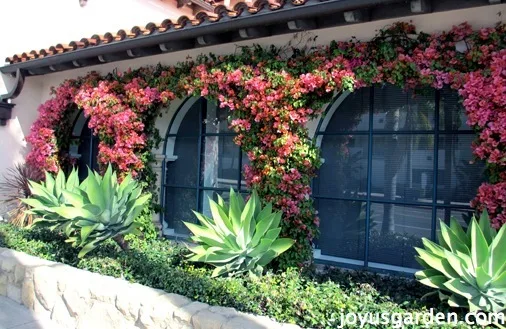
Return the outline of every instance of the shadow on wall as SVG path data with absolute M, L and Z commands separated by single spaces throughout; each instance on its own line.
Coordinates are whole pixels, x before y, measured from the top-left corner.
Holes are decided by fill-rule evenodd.
M 14 116 L 8 121 L 6 126 L 0 126 L 0 180 L 6 175 L 9 168 L 13 168 L 16 163 L 23 163 L 27 152 L 26 143 L 24 140 L 24 133 L 20 123 L 20 117 Z M 8 218 L 7 212 L 11 210 L 8 204 L 0 201 L 0 222 Z M 16 111 L 15 107 L 12 111 Z
M 24 162 L 25 157 L 28 152 L 27 145 L 25 138 L 30 133 L 30 128 L 38 116 L 38 107 L 42 100 L 42 85 L 40 77 L 28 77 L 25 81 L 22 93 L 16 98 L 11 101 L 16 105 L 12 110 L 12 118 L 8 120 L 6 126 L 0 126 L 0 177 L 4 173 L 6 169 L 14 166 L 14 164 Z M 49 90 L 45 91 L 44 99 L 49 98 Z

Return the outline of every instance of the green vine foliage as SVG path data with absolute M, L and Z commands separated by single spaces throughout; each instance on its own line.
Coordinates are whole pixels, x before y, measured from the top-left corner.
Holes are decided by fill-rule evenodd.
M 248 185 L 256 189 L 263 200 L 272 203 L 275 210 L 283 210 L 282 235 L 296 240 L 295 246 L 282 255 L 275 266 L 279 268 L 304 265 L 312 260 L 312 242 L 318 235 L 319 220 L 311 198 L 310 183 L 320 165 L 320 154 L 306 127 L 307 122 L 320 117 L 325 104 L 337 93 L 375 84 L 389 83 L 407 89 L 421 90 L 427 86 L 442 89 L 446 84 L 457 90 L 462 90 L 474 71 L 489 72 L 494 54 L 506 48 L 505 25 L 474 31 L 465 23 L 447 32 L 431 35 L 416 32 L 414 26 L 408 23 L 397 23 L 378 32 L 377 36 L 369 42 L 361 42 L 355 39 L 345 42 L 334 42 L 327 46 L 315 47 L 315 38 L 299 35 L 288 46 L 263 48 L 257 45 L 239 48 L 236 53 L 222 56 L 208 54 L 171 66 L 146 67 L 122 73 L 114 72 L 104 77 L 94 74 L 62 84 L 57 104 L 70 108 L 77 104 L 91 117 L 90 124 L 101 140 L 100 159 L 102 163 L 112 162 L 114 167 L 121 172 L 134 172 L 147 188 L 155 187 L 156 175 L 148 166 L 154 159 L 150 152 L 162 141 L 154 123 L 162 110 L 175 98 L 184 98 L 190 95 L 206 97 L 229 109 L 229 125 L 237 134 L 235 141 L 248 155 L 251 164 L 243 169 Z M 49 170 L 55 169 L 55 154 L 63 155 L 64 134 L 38 129 L 57 125 L 56 121 L 38 123 L 31 139 L 33 145 L 51 144 L 50 152 L 41 154 L 38 147 L 28 156 L 42 168 L 52 165 Z M 466 42 L 469 49 L 461 54 L 455 50 L 457 42 Z M 497 180 L 504 180 L 506 175 L 496 174 Z M 61 141 L 53 146 L 53 135 Z M 127 124 L 118 125 L 117 116 Z M 48 105 L 44 104 L 41 111 L 47 111 Z

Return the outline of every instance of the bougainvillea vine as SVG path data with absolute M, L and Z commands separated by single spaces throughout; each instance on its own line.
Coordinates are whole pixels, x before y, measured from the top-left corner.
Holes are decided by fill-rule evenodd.
M 414 25 L 406 23 L 396 23 L 381 31 L 369 42 L 354 40 L 333 43 L 327 46 L 297 49 L 290 47 L 276 48 L 248 47 L 233 55 L 221 56 L 207 55 L 170 67 L 159 66 L 103 76 L 95 74 L 65 82 L 56 89 L 53 98 L 41 105 L 39 118 L 32 128 L 28 141 L 34 146 L 27 160 L 43 169 L 54 171 L 65 161 L 64 136 L 55 132 L 59 119 L 78 106 L 90 117 L 89 125 L 100 139 L 99 163 L 110 162 L 122 172 L 141 173 L 148 169 L 149 153 L 156 135 L 154 120 L 162 107 L 175 97 L 202 96 L 216 101 L 221 107 L 229 109 L 230 126 L 237 134 L 235 141 L 248 155 L 251 164 L 243 169 L 248 186 L 256 188 L 262 198 L 284 212 L 282 234 L 297 240 L 296 247 L 282 255 L 281 266 L 299 265 L 311 258 L 311 243 L 318 234 L 318 217 L 312 205 L 310 183 L 320 165 L 319 150 L 309 137 L 305 124 L 322 114 L 323 105 L 331 100 L 335 93 L 380 83 L 389 83 L 408 89 L 421 89 L 428 86 L 438 89 L 448 86 L 459 91 L 469 118 L 468 124 L 474 128 L 478 136 L 473 148 L 476 157 L 487 161 L 490 181 L 480 187 L 477 198 L 471 203 L 479 209 L 487 208 L 493 217 L 495 227 L 506 223 L 506 134 L 503 129 L 506 123 L 506 52 L 506 27 L 502 25 L 475 31 L 465 23 L 438 34 L 416 33 Z

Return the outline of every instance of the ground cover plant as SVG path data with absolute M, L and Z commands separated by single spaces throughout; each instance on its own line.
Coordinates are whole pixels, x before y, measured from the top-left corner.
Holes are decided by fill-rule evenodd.
M 269 316 L 281 322 L 295 323 L 304 328 L 335 328 L 341 323 L 340 314 L 348 312 L 397 312 L 408 313 L 424 312 L 434 306 L 437 311 L 448 312 L 448 307 L 440 304 L 438 298 L 420 299 L 431 290 L 413 280 L 398 277 L 384 276 L 366 272 L 352 272 L 336 269 L 332 269 L 323 273 L 312 271 L 301 272 L 295 268 L 275 275 L 271 273 L 258 278 L 243 276 L 228 278 L 211 278 L 212 268 L 207 266 L 188 262 L 185 256 L 187 252 L 184 247 L 168 240 L 142 240 L 131 237 L 129 250 L 121 252 L 117 244 L 110 240 L 99 246 L 84 258 L 78 258 L 79 250 L 65 242 L 66 237 L 61 233 L 44 229 L 21 229 L 7 223 L 0 223 L 0 247 L 6 247 L 47 259 L 62 262 L 83 269 L 124 279 L 185 296 L 195 300 L 215 305 L 234 307 L 242 311 Z M 365 328 L 387 328 L 382 324 L 366 326 Z M 406 328 L 424 328 L 424 326 L 406 326 Z M 468 328 L 465 324 L 456 328 Z M 437 328 L 450 328 L 443 325 Z

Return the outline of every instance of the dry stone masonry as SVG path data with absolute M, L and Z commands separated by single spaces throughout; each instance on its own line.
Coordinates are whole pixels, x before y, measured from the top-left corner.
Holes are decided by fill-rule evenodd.
M 51 319 L 65 328 L 74 329 L 221 329 L 295 329 L 300 327 L 294 325 L 280 324 L 266 317 L 251 315 L 239 312 L 232 308 L 212 306 L 191 300 L 183 296 L 166 292 L 114 278 L 78 269 L 62 264 L 45 260 L 8 249 L 0 248 L 0 295 L 5 296 L 25 306 L 37 314 Z

